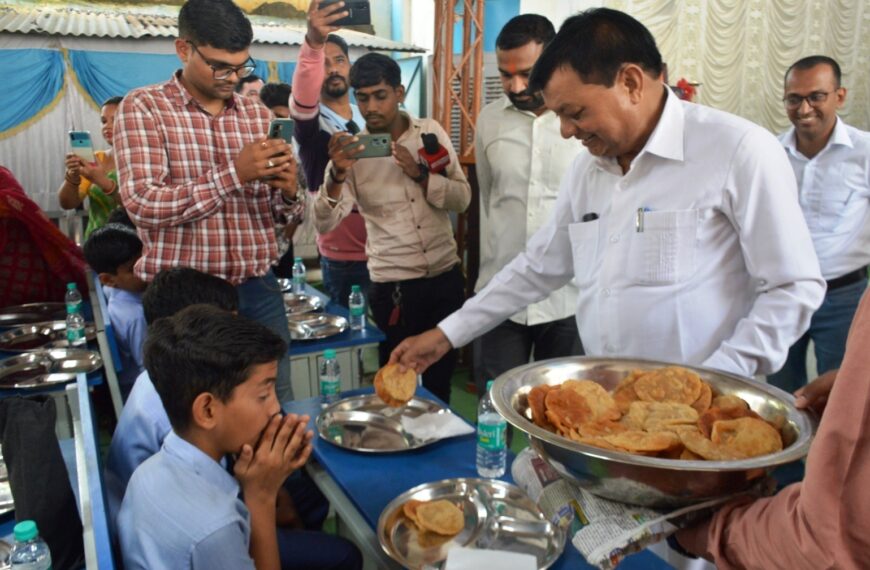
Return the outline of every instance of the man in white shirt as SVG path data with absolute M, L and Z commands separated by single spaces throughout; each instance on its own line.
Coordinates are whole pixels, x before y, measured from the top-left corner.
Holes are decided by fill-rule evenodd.
M 546 108 L 540 93 L 528 91 L 528 79 L 534 64 L 545 47 L 555 37 L 555 29 L 547 18 L 534 14 L 523 14 L 511 19 L 501 30 L 496 40 L 496 56 L 504 95 L 484 108 L 478 117 L 475 143 L 477 176 L 480 192 L 480 271 L 475 290 L 480 291 L 499 270 L 525 249 L 526 242 L 551 216 L 561 180 L 582 147 L 576 140 L 561 138 L 558 117 Z M 483 379 L 491 379 L 510 369 L 527 363 L 533 352 L 535 360 L 583 354 L 574 313 L 578 291 L 570 282 L 542 301 L 528 306 L 483 335 L 480 340 Z M 478 385 L 478 393 L 483 394 L 483 386 Z
M 797 61 L 786 71 L 784 100 L 786 113 L 794 126 L 780 137 L 796 176 L 800 202 L 820 264 L 822 275 L 827 281 L 827 291 L 822 305 L 812 317 L 809 329 L 791 348 L 785 366 L 769 378 L 769 382 L 791 392 L 807 384 L 806 356 L 810 339 L 814 343 L 818 374 L 838 369 L 843 358 L 847 334 L 862 295 L 867 286 L 867 267 L 870 262 L 870 134 L 845 124 L 836 114 L 846 99 L 846 89 L 841 86 L 841 71 L 837 61 L 825 56 L 810 56 Z
M 590 152 L 580 154 L 563 180 L 552 219 L 531 238 L 526 249 L 491 280 L 488 286 L 435 328 L 402 342 L 390 359 L 421 371 L 452 347 L 463 345 L 530 303 L 537 302 L 575 278 L 580 290 L 576 312 L 581 339 L 589 355 L 649 358 L 709 367 L 747 376 L 771 372 L 782 366 L 789 346 L 807 329 L 812 314 L 822 301 L 825 287 L 799 205 L 793 173 L 780 143 L 767 130 L 736 116 L 679 100 L 661 81 L 662 59 L 649 30 L 625 13 L 599 7 L 569 18 L 535 65 L 529 89 L 542 89 L 546 105 L 560 117 L 563 136 L 580 139 Z

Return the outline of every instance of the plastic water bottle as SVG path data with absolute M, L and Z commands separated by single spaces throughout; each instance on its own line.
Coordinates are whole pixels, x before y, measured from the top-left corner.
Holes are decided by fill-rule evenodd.
M 76 283 L 72 282 L 67 284 L 67 290 L 65 296 L 65 301 L 67 314 L 75 312 L 81 314 L 82 310 L 82 297 L 79 291 L 78 291 Z
M 10 555 L 10 562 L 12 570 L 51 570 L 52 566 L 50 551 L 46 543 L 39 537 L 36 523 L 30 519 L 15 524 L 14 529 L 15 542 Z
M 70 347 L 82 347 L 86 345 L 85 326 L 85 321 L 82 315 L 82 298 L 75 283 L 72 282 L 67 284 L 67 291 L 65 295 L 65 302 L 67 311 L 66 322 L 66 337 Z
M 304 293 L 306 281 L 306 268 L 301 257 L 295 257 L 293 266 L 292 267 L 292 292 L 298 294 Z
M 338 401 L 341 384 L 339 364 L 336 358 L 336 354 L 334 349 L 328 349 L 324 351 L 320 366 L 319 382 L 322 404 L 328 405 L 334 402 Z
M 365 298 L 359 285 L 352 285 L 348 303 L 350 319 L 350 326 L 351 330 L 363 330 L 365 326 L 366 312 Z
M 506 467 L 506 421 L 494 408 L 491 398 L 491 388 L 494 381 L 490 380 L 487 383 L 486 393 L 480 400 L 478 408 L 477 447 L 476 458 L 477 472 L 481 477 L 496 478 L 504 475 Z

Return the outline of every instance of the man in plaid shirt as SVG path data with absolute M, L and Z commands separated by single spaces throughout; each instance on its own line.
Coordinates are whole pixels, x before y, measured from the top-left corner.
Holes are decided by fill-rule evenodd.
M 239 289 L 240 313 L 263 323 L 289 342 L 289 332 L 280 288 L 270 268 L 278 258 L 274 226 L 302 213 L 304 193 L 297 195 L 296 166 L 291 147 L 283 140 L 266 138 L 271 114 L 259 101 L 234 94 L 237 83 L 254 71 L 254 62 L 248 55 L 254 32 L 244 13 L 229 0 L 190 0 L 183 6 L 179 15 L 179 37 L 174 43 L 183 67 L 167 82 L 130 91 L 118 108 L 115 127 L 115 148 L 123 202 L 143 241 L 143 255 L 135 266 L 136 275 L 148 282 L 162 269 L 185 265 L 227 280 Z M 280 361 L 276 388 L 280 402 L 292 399 L 288 358 Z

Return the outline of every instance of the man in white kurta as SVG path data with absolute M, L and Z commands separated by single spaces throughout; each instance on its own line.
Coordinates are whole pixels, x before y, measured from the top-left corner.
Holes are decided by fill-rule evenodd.
M 545 17 L 535 14 L 521 14 L 507 22 L 496 39 L 496 58 L 504 95 L 484 108 L 478 116 L 475 138 L 476 172 L 480 198 L 480 269 L 475 291 L 481 291 L 494 275 L 525 249 L 526 243 L 552 214 L 561 181 L 577 155 L 584 150 L 578 140 L 561 138 L 558 117 L 547 109 L 539 92 L 529 93 L 528 77 L 535 62 L 555 34 L 552 23 Z M 571 282 L 539 302 L 534 303 L 512 315 L 480 338 L 482 378 L 478 378 L 478 394 L 484 394 L 486 385 L 479 380 L 492 379 L 506 371 L 529 362 L 530 356 L 537 360 L 583 354 L 574 313 L 578 291 Z
M 536 64 L 530 84 L 542 86 L 546 105 L 560 116 L 563 136 L 579 138 L 590 152 L 578 156 L 562 184 L 552 219 L 529 241 L 527 248 L 492 279 L 485 289 L 430 331 L 405 341 L 393 351 L 392 360 L 422 370 L 452 347 L 460 347 L 526 305 L 539 301 L 574 277 L 580 289 L 576 313 L 581 338 L 588 355 L 647 358 L 710 367 L 746 376 L 769 373 L 783 364 L 789 346 L 807 329 L 811 315 L 821 302 L 825 286 L 798 202 L 794 174 L 781 146 L 772 134 L 751 122 L 717 110 L 680 101 L 661 81 L 661 58 L 651 34 L 639 22 L 621 12 L 598 8 L 568 19 Z M 600 62 L 589 59 L 609 50 Z M 610 41 L 620 34 L 631 41 Z

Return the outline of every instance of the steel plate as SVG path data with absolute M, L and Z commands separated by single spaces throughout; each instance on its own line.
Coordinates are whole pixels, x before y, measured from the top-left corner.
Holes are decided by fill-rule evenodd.
M 313 295 L 289 293 L 284 293 L 283 296 L 286 313 L 292 315 L 320 311 L 323 307 L 323 303 L 320 297 Z
M 19 326 L 0 334 L 0 350 L 19 352 L 36 350 L 46 348 L 69 348 L 66 338 L 66 321 L 53 321 Z M 86 323 L 85 330 L 86 339 L 90 341 L 96 339 L 96 329 L 94 323 Z
M 401 423 L 401 417 L 418 417 L 423 414 L 451 413 L 433 400 L 414 397 L 405 405 L 399 408 L 390 407 L 374 394 L 367 394 L 347 398 L 330 405 L 319 414 L 316 423 L 319 435 L 325 440 L 337 446 L 356 451 L 376 453 L 389 453 L 416 449 L 432 443 L 439 439 L 419 439 L 406 432 Z
M 381 513 L 377 527 L 378 539 L 385 552 L 404 567 L 411 568 L 433 567 L 442 568 L 448 552 L 453 546 L 508 551 L 530 554 L 537 558 L 538 568 L 545 569 L 554 563 L 562 553 L 565 543 L 564 531 L 548 521 L 534 502 L 518 487 L 499 480 L 467 478 L 458 478 L 423 484 L 411 489 L 392 500 Z M 415 524 L 404 516 L 402 506 L 409 500 L 429 501 L 436 500 L 449 500 L 464 512 L 465 528 L 452 538 L 419 531 Z
M 94 371 L 102 366 L 102 360 L 98 352 L 82 349 L 56 348 L 39 350 L 21 354 L 7 359 L 0 360 L 0 388 L 39 388 L 49 385 L 69 382 L 75 380 L 77 374 L 81 372 L 86 373 Z
M 34 323 L 57 320 L 62 320 L 66 318 L 66 307 L 64 303 L 50 302 L 44 303 L 32 303 L 5 307 L 0 310 L 0 326 L 6 327 Z
M 318 313 L 301 313 L 288 315 L 288 324 L 292 340 L 313 340 L 327 338 L 344 332 L 348 327 L 348 321 L 343 317 L 337 315 Z

